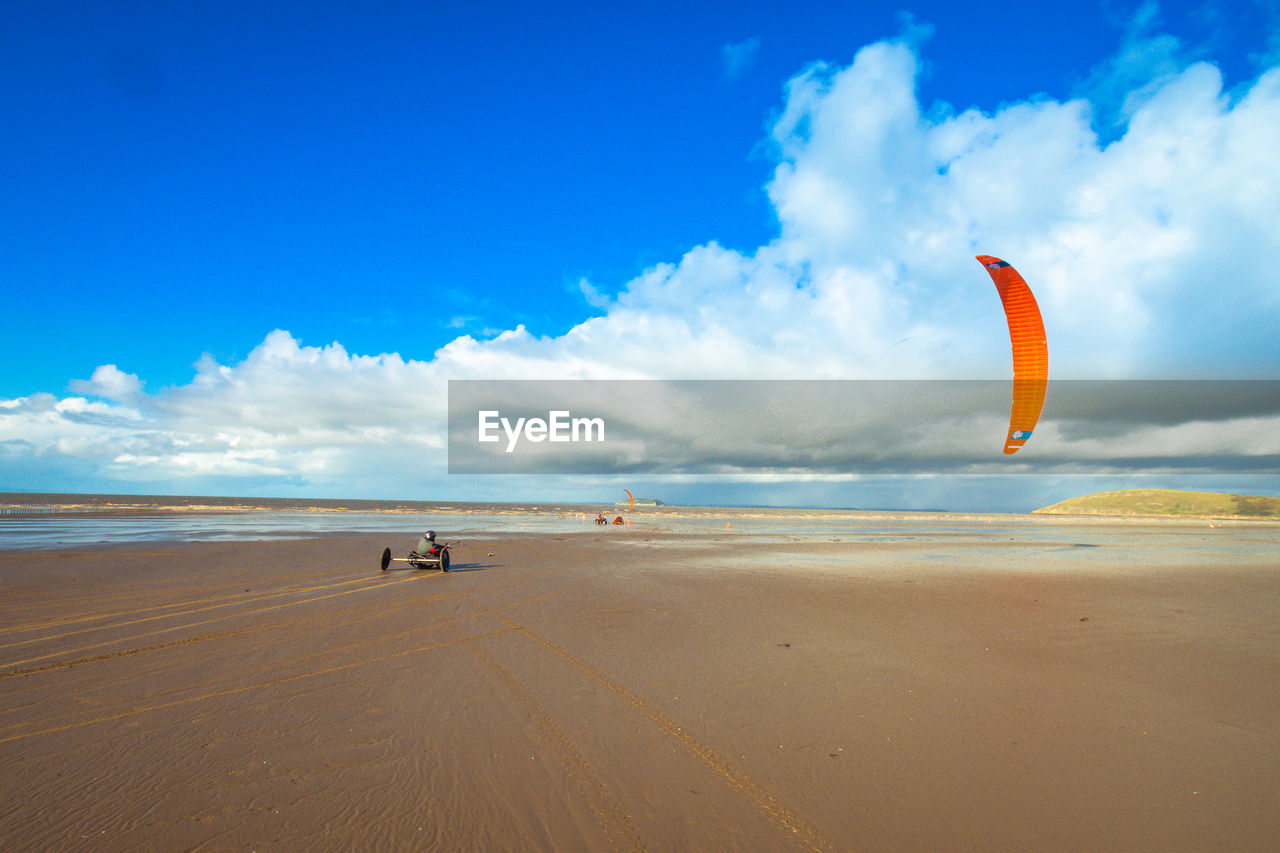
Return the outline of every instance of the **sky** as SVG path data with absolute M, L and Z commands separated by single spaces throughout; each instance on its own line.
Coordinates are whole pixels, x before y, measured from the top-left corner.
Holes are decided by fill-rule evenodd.
M 590 4 L 73 3 L 13 1 L 0 15 L 0 490 L 415 499 L 599 501 L 627 481 L 610 477 L 448 476 L 444 403 L 449 379 L 998 379 L 1009 374 L 1008 338 L 991 283 L 972 255 L 990 252 L 1014 263 L 1035 291 L 1045 317 L 1054 379 L 1280 379 L 1280 5 L 1273 0 L 1194 3 L 898 3 Z M 1164 486 L 1278 493 L 1267 438 L 1280 424 L 1254 414 L 1213 430 L 1257 451 L 1257 467 L 1167 464 L 1173 455 L 1207 455 L 1185 436 L 1205 420 L 1190 412 L 1177 438 L 1147 439 L 1149 465 L 1069 475 L 881 478 L 869 472 L 780 471 L 767 459 L 720 478 L 675 476 L 630 482 L 671 502 L 1025 509 L 1102 487 Z M 1049 399 L 1046 429 L 1069 416 Z

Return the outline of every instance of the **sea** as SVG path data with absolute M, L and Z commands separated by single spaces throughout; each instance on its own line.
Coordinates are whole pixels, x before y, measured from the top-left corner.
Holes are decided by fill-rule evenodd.
M 1057 528 L 1072 521 L 1041 516 L 753 507 L 639 507 L 633 511 L 614 505 L 345 500 L 214 497 L 0 493 L 0 550 L 43 549 L 150 542 L 266 541 L 354 533 L 385 533 L 411 539 L 432 528 L 445 540 L 489 534 L 560 534 L 600 530 L 595 521 L 598 512 L 610 520 L 621 517 L 628 532 L 706 534 L 730 532 L 764 537 L 803 534 L 867 539 L 960 538 L 976 536 L 999 539 L 1004 533 L 1021 538 L 1060 537 Z

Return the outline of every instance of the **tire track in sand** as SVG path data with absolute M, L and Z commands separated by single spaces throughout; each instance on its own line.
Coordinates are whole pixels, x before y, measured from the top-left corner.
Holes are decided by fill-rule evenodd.
M 155 711 L 237 694 L 301 680 L 379 662 L 458 645 L 517 631 L 514 627 L 495 631 L 438 642 L 387 654 L 273 679 L 256 682 L 165 702 L 153 704 L 92 718 L 31 731 L 0 736 L 0 744 L 109 722 Z
M 0 672 L 0 680 L 30 675 L 51 670 L 134 655 L 146 652 L 160 650 L 212 640 L 244 635 L 261 631 L 274 629 L 283 626 L 271 624 L 250 628 L 184 638 L 168 642 L 69 660 L 58 661 L 38 666 Z
M 575 785 L 603 830 L 613 850 L 643 851 L 647 849 L 627 814 L 608 786 L 595 772 L 551 713 L 533 694 L 520 679 L 478 644 L 472 644 L 467 650 L 482 662 L 501 685 L 513 698 L 523 713 L 538 731 L 558 762 L 575 780 Z M 494 609 L 484 607 L 463 596 L 463 601 L 477 608 L 467 618 L 492 615 L 507 623 Z M 554 593 L 545 593 L 526 600 L 538 600 Z M 503 603 L 497 607 L 511 606 Z M 577 586 L 584 582 L 569 585 Z
M 30 675 L 51 670 L 118 658 L 190 644 L 245 635 L 263 631 L 283 629 L 323 619 L 327 627 L 333 628 L 353 624 L 358 615 L 374 609 L 384 614 L 448 596 L 449 592 L 417 596 L 391 605 L 378 603 L 347 609 L 339 612 L 343 619 L 335 619 L 332 613 L 304 616 L 291 620 L 246 628 L 182 638 L 171 641 L 69 660 L 63 660 L 36 666 L 0 672 L 0 679 Z M 122 638 L 120 642 L 132 641 L 159 633 L 196 627 L 239 614 L 233 614 L 213 620 L 180 626 L 160 632 L 128 638 Z
M 0 674 L 0 678 L 18 675 L 26 675 L 77 664 L 124 657 L 139 652 L 149 651 L 191 643 L 218 639 L 280 627 L 289 627 L 309 621 L 318 617 L 303 617 L 286 622 L 184 639 L 162 644 L 98 656 L 79 661 L 61 662 L 14 673 Z M 424 629 L 451 626 L 487 615 L 497 608 L 506 607 L 542 599 L 567 589 L 583 585 L 588 581 L 577 581 L 521 599 L 502 603 L 495 606 L 443 618 L 439 620 L 380 637 L 381 642 L 403 639 Z M 473 604 L 467 597 L 468 592 L 441 592 L 418 596 L 391 606 L 390 609 L 401 609 L 423 603 L 436 602 L 455 597 L 459 600 Z M 0 737 L 0 743 L 32 735 L 77 727 L 81 723 L 68 723 L 29 732 Z M 130 715 L 135 712 L 121 712 L 93 719 L 84 724 L 106 721 Z M 383 603 L 345 610 L 347 615 L 363 612 L 373 608 L 388 608 Z M 156 708 L 169 707 L 188 701 L 195 701 L 201 697 L 188 697 L 187 699 L 168 702 L 150 707 Z M 320 659 L 329 653 L 319 652 L 296 659 L 296 663 Z M 397 654 L 372 658 L 365 662 L 375 662 L 399 655 Z M 335 668 L 312 671 L 312 675 L 331 671 Z M 225 691 L 204 696 L 225 695 Z M 442 577 L 442 575 L 428 575 L 425 577 Z M 16 727 L 11 727 L 7 730 L 12 733 Z M 508 633 L 504 630 L 497 633 Z
M 494 611 L 492 615 L 514 630 L 536 642 L 618 696 L 697 758 L 713 770 L 776 826 L 794 837 L 807 849 L 816 853 L 836 850 L 835 846 L 824 839 L 774 796 L 767 792 L 716 752 L 630 690 L 597 668 L 520 624 Z
M 360 583 L 376 579 L 365 577 L 332 583 L 279 591 L 266 594 L 246 597 L 242 595 L 231 600 L 222 600 L 208 605 L 209 598 L 140 608 L 135 610 L 81 617 L 56 622 L 36 623 L 23 626 L 0 629 L 0 633 L 16 633 L 44 628 L 65 626 L 90 621 L 114 618 L 120 616 L 133 616 L 153 610 L 185 606 L 192 604 L 206 604 L 192 609 L 139 617 L 120 622 L 85 627 L 56 634 L 49 634 L 24 640 L 0 644 L 0 650 L 86 633 L 117 628 L 185 615 L 195 614 L 232 606 L 296 595 Z
M 50 670 L 107 660 L 194 643 L 295 626 L 323 617 L 330 627 L 352 623 L 350 618 L 335 623 L 330 613 L 317 616 L 307 616 L 267 625 L 184 638 L 172 641 L 49 663 L 43 665 L 0 671 L 0 679 L 30 675 Z M 333 594 L 241 613 L 236 613 L 112 641 L 53 654 L 72 654 L 116 642 L 134 642 L 143 638 L 173 631 L 195 628 L 238 616 L 247 616 L 336 597 L 347 594 L 393 585 L 396 580 Z M 446 591 L 417 596 L 391 605 L 379 603 L 348 609 L 340 612 L 347 617 L 373 609 L 383 612 L 391 612 L 422 603 L 464 596 L 464 593 Z M 551 591 L 497 606 L 503 607 L 541 599 L 578 584 L 570 584 Z M 444 622 L 453 622 L 489 611 L 483 610 L 465 617 L 455 617 Z M 529 586 L 535 578 L 529 578 L 515 587 Z M 419 576 L 425 579 L 443 577 L 439 574 Z M 396 579 L 403 582 L 418 582 L 406 577 Z
M 208 619 L 71 649 L 66 649 L 36 657 L 3 663 L 0 667 L 19 667 L 0 672 L 0 680 L 11 677 L 24 676 L 54 669 L 117 658 L 148 651 L 159 650 L 193 642 L 234 636 L 255 631 L 292 626 L 318 617 L 304 617 L 267 626 L 204 635 L 134 648 L 26 667 L 20 665 L 60 655 L 75 654 L 118 643 L 130 643 L 167 633 L 201 627 L 232 618 L 254 615 L 325 600 L 359 592 L 374 590 L 402 582 L 418 582 L 412 578 L 441 578 L 442 574 L 415 574 L 389 579 L 381 575 L 370 578 L 362 578 L 225 603 L 218 607 L 246 603 L 348 585 L 365 581 L 376 581 L 356 589 L 248 611 L 232 613 Z M 416 603 L 433 601 L 476 593 L 498 583 L 508 590 L 524 588 L 539 580 L 542 570 L 513 582 L 509 580 L 499 581 L 463 592 L 444 591 L 416 597 L 392 606 L 396 610 Z M 563 585 L 548 592 L 509 603 L 522 603 L 542 599 L 569 587 Z M 207 611 L 215 608 L 200 608 L 199 610 L 150 617 L 145 621 Z M 351 614 L 386 605 L 377 604 L 345 610 L 343 614 Z M 88 631 L 117 627 L 132 623 L 120 623 L 114 626 L 99 626 Z M 69 632 L 52 638 L 83 632 Z
M 247 611 L 222 615 L 197 622 L 163 628 L 125 638 L 116 638 L 68 650 L 63 650 L 18 660 L 8 661 L 0 665 L 9 668 L 21 668 L 25 665 L 61 655 L 76 654 L 124 642 L 136 642 L 145 638 L 203 626 L 231 618 L 253 616 L 354 594 L 372 591 L 388 586 L 409 581 L 409 578 L 397 579 L 370 584 L 357 588 L 259 608 Z M 121 627 L 131 624 L 184 614 L 168 614 L 105 627 Z M 212 607 L 188 613 L 200 612 L 217 608 Z M 278 598 L 282 595 L 273 595 L 265 598 Z M 63 633 L 50 639 L 68 635 Z M 321 589 L 346 584 L 335 584 Z M 301 593 L 295 592 L 288 595 L 296 595 Z

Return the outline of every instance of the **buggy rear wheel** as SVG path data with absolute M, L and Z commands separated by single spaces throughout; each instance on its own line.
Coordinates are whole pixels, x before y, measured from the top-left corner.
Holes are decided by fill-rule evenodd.
M 389 547 L 384 549 L 381 556 L 380 565 L 382 571 L 387 571 L 391 558 L 391 551 Z
M 446 550 L 441 554 L 440 561 L 441 570 L 445 572 L 449 571 L 450 559 L 448 551 Z

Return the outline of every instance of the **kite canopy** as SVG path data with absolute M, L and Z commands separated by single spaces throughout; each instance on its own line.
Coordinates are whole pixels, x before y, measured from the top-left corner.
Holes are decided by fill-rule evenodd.
M 1048 377 L 1048 357 L 1046 333 L 1037 303 L 1028 285 L 1012 266 L 999 258 L 979 254 L 976 258 L 987 269 L 1001 298 L 1009 329 L 1012 348 L 1014 381 L 1009 429 L 1004 446 L 1004 454 L 1013 454 L 1029 440 L 1043 408 Z
M 630 501 L 629 506 L 629 511 L 634 511 L 634 497 L 632 493 L 628 490 L 624 488 L 624 492 L 626 492 Z

